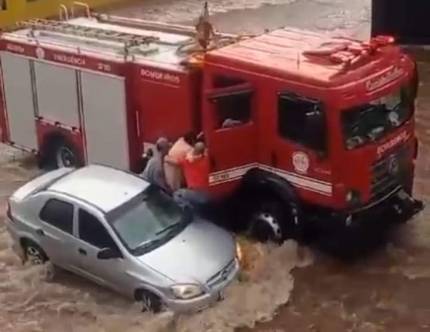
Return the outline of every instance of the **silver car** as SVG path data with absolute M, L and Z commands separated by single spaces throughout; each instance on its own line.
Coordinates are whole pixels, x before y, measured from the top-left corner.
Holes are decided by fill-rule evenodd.
M 16 191 L 9 200 L 8 213 L 8 229 L 15 243 L 21 246 L 25 257 L 35 263 L 43 263 L 49 260 L 55 265 L 73 272 L 143 303 L 144 309 L 157 312 L 167 307 L 176 312 L 200 310 L 223 298 L 223 291 L 238 275 L 240 250 L 232 234 L 180 207 L 161 189 L 132 174 L 100 165 L 92 165 L 76 170 L 63 168 L 39 176 Z

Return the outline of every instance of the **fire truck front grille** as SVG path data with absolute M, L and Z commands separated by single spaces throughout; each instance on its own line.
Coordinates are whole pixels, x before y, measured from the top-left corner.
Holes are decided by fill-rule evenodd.
M 370 201 L 376 201 L 382 198 L 399 187 L 405 184 L 408 178 L 408 151 L 406 146 L 402 146 L 389 155 L 385 156 L 373 163 L 371 170 L 372 172 L 372 179 L 370 197 Z

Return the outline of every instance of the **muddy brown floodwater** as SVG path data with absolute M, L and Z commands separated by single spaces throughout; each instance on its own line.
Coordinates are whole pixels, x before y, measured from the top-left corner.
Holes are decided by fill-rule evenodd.
M 388 245 L 371 256 L 353 265 L 343 265 L 329 258 L 306 251 L 303 259 L 298 259 L 295 245 L 292 241 L 279 248 L 270 248 L 253 244 L 246 245 L 246 255 L 250 263 L 248 281 L 237 282 L 229 288 L 226 300 L 199 314 L 188 317 L 176 317 L 169 313 L 158 316 L 141 314 L 139 308 L 129 301 L 65 272 L 61 273 L 50 283 L 45 278 L 46 268 L 23 265 L 10 248 L 10 239 L 5 230 L 4 221 L 7 196 L 16 188 L 37 174 L 28 157 L 8 147 L 0 146 L 0 332 L 65 331 L 87 332 L 184 331 L 248 332 L 253 331 L 266 332 L 303 331 L 336 332 L 352 331 L 361 332 L 382 331 L 399 332 L 430 331 L 430 212 L 428 207 L 411 222 L 399 228 Z M 368 34 L 369 0 L 218 0 L 211 3 L 214 23 L 220 30 L 232 32 L 258 32 L 264 29 L 288 25 L 364 37 Z M 430 203 L 430 115 L 427 111 L 430 104 L 430 66 L 420 61 L 421 83 L 417 114 L 417 131 L 421 142 L 415 186 L 416 196 Z M 117 14 L 165 21 L 190 22 L 200 13 L 203 0 L 148 0 L 124 9 L 111 9 Z M 254 326 L 256 321 L 265 321 Z M 243 325 L 252 327 L 236 328 Z

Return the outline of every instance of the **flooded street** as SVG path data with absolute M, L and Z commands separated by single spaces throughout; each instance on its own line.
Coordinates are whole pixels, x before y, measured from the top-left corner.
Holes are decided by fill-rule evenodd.
M 0 147 L 0 332 L 30 332 L 34 331 L 59 332 L 177 331 L 256 332 L 313 332 L 380 332 L 430 331 L 430 206 L 412 221 L 398 229 L 387 246 L 369 257 L 352 265 L 344 265 L 320 254 L 306 253 L 304 258 L 298 259 L 295 243 L 289 242 L 279 248 L 269 248 L 258 245 L 250 245 L 246 252 L 250 263 L 247 281 L 237 282 L 229 288 L 224 302 L 191 317 L 176 317 L 167 313 L 160 316 L 152 316 L 140 313 L 140 307 L 112 293 L 65 272 L 59 273 L 52 282 L 47 282 L 45 268 L 22 265 L 17 255 L 10 248 L 11 244 L 3 223 L 8 195 L 24 182 L 37 174 L 28 157 L 5 146 Z M 258 33 L 266 28 L 271 29 L 286 25 L 366 38 L 369 32 L 369 0 L 217 0 L 209 4 L 217 30 L 236 33 Z M 427 110 L 430 104 L 430 66 L 419 62 L 421 77 L 417 115 L 417 129 L 421 145 L 416 170 L 415 196 L 430 205 L 430 114 Z M 170 22 L 191 23 L 200 13 L 204 1 L 190 0 L 148 0 L 126 8 L 110 10 L 115 14 Z M 257 321 L 265 321 L 254 326 Z

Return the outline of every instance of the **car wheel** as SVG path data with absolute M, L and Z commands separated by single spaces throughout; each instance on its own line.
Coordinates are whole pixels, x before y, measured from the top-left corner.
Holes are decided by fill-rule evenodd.
M 25 241 L 23 245 L 24 252 L 26 260 L 27 260 L 33 265 L 41 265 L 48 261 L 48 258 L 46 254 L 41 247 L 31 241 Z
M 142 312 L 147 312 L 156 314 L 162 312 L 165 308 L 161 298 L 154 294 L 148 291 L 142 290 L 143 291 L 139 291 L 139 296 L 138 294 L 139 301 L 142 305 Z

